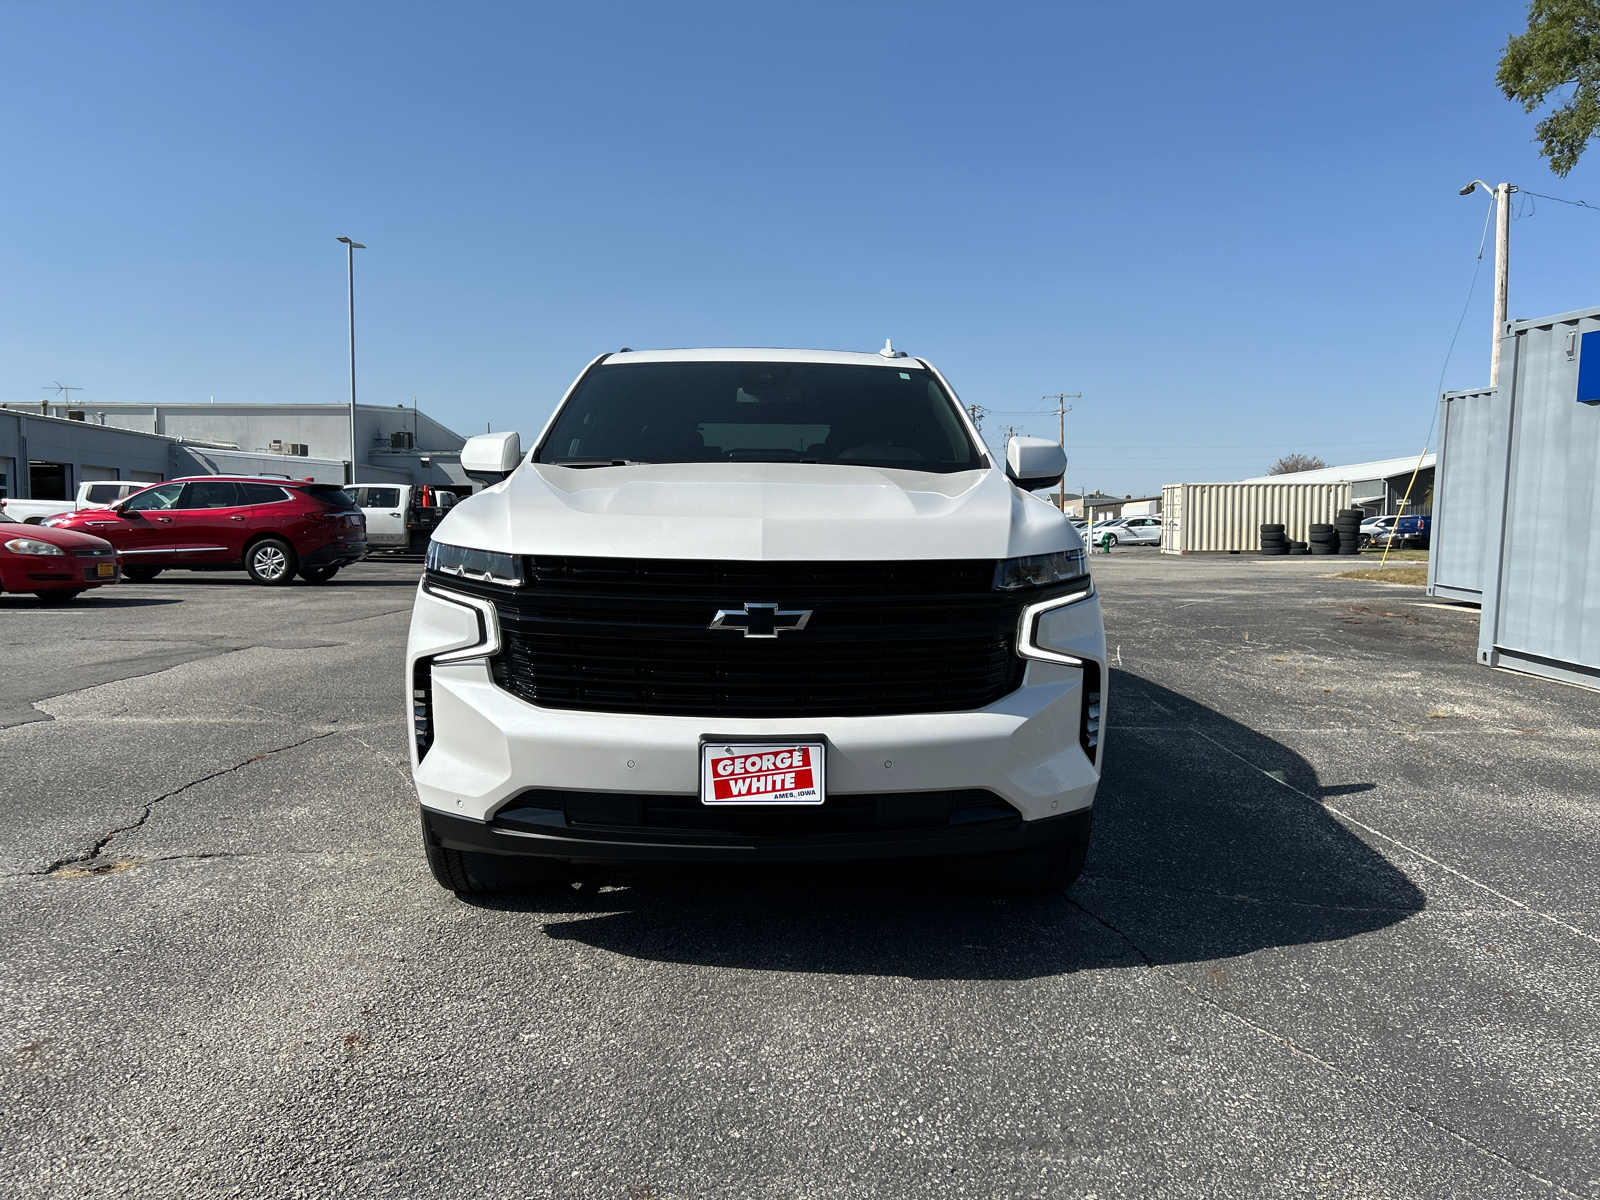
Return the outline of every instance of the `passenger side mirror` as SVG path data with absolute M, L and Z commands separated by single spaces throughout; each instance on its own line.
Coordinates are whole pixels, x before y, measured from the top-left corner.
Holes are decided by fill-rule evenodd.
M 1067 463 L 1063 448 L 1057 443 L 1035 437 L 1012 437 L 1007 446 L 1006 474 L 1023 490 L 1031 491 L 1057 483 L 1062 480 Z
M 461 451 L 460 461 L 463 472 L 471 478 L 487 485 L 501 482 L 515 470 L 521 459 L 520 435 L 516 432 L 480 434 L 467 439 Z

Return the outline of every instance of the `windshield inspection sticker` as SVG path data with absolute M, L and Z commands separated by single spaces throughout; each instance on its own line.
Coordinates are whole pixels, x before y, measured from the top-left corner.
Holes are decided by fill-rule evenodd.
M 824 802 L 824 747 L 818 743 L 714 744 L 702 745 L 702 770 L 701 799 L 704 804 L 758 804 L 819 805 Z

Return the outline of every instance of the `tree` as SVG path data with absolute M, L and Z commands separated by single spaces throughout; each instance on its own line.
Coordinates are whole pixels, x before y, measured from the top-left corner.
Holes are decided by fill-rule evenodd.
M 1328 464 L 1318 456 L 1299 454 L 1290 454 L 1282 457 L 1269 469 L 1269 474 L 1273 476 L 1325 468 Z
M 1569 86 L 1573 89 L 1564 102 L 1535 126 L 1535 133 L 1555 175 L 1565 177 L 1577 163 L 1589 140 L 1600 134 L 1600 0 L 1530 0 L 1526 33 L 1509 37 L 1495 78 L 1506 98 L 1520 102 L 1527 113 L 1532 113 L 1554 92 Z

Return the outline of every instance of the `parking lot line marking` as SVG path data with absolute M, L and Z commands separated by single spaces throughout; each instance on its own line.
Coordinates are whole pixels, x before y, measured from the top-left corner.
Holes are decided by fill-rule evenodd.
M 1194 732 L 1220 749 L 1291 791 L 1319 805 L 1327 811 L 1462 880 L 1528 913 L 1538 916 L 1586 941 L 1600 946 L 1600 938 L 1500 891 L 1355 818 L 1351 815 L 1296 787 L 1276 775 L 1261 768 L 1240 754 L 1195 727 Z

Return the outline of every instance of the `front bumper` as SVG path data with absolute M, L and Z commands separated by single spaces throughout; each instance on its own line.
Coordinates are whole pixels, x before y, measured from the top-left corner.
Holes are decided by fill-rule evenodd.
M 426 819 L 444 843 L 457 848 L 574 859 L 677 858 L 710 861 L 980 853 L 1038 845 L 1072 834 L 1058 818 L 1090 811 L 1098 783 L 1103 744 L 1086 751 L 1086 690 L 1105 692 L 1104 639 L 1097 597 L 1039 617 L 1039 629 L 1054 653 L 1084 662 L 1030 660 L 1020 688 L 983 709 L 962 712 L 789 719 L 734 719 L 590 712 L 536 707 L 497 686 L 486 657 L 499 647 L 492 606 L 443 599 L 425 585 L 419 589 L 408 654 L 407 686 L 421 738 L 412 738 L 413 776 Z M 685 836 L 671 830 L 619 829 L 553 812 L 548 824 L 509 829 L 496 820 L 531 790 L 615 797 L 659 798 L 693 805 L 699 786 L 701 741 L 703 736 L 819 740 L 825 742 L 828 797 L 853 798 L 980 792 L 989 795 L 1005 819 L 992 815 L 979 825 L 904 830 L 860 829 L 844 834 L 787 834 L 773 841 L 735 831 L 727 839 Z
M 626 837 L 618 830 L 527 831 L 440 813 L 422 808 L 425 836 L 448 848 L 468 852 L 555 859 L 571 862 L 674 862 L 731 863 L 870 860 L 915 857 L 950 857 L 1048 849 L 1087 837 L 1093 812 L 1088 807 L 1066 815 L 1033 821 L 1011 821 L 1003 827 L 889 831 L 872 833 L 820 835 L 736 836 L 717 842 L 676 838 L 666 833 Z

